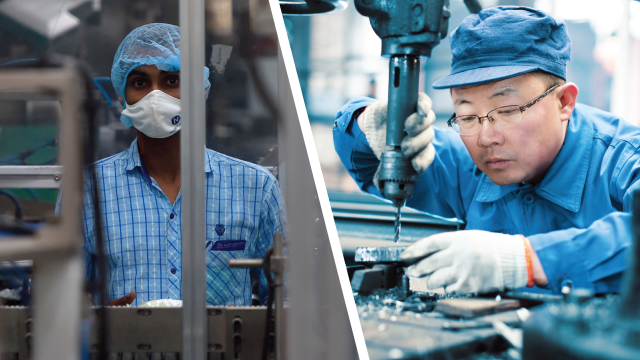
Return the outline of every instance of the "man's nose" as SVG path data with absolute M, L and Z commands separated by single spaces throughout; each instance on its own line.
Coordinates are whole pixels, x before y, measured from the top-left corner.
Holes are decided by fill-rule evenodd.
M 493 145 L 498 145 L 502 144 L 504 138 L 499 130 L 492 124 L 488 118 L 482 119 L 481 128 L 479 135 L 478 142 L 478 146 L 483 147 L 489 147 Z

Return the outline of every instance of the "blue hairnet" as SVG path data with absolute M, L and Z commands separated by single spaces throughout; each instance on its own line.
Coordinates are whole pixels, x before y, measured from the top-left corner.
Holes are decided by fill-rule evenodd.
M 130 72 L 137 67 L 145 65 L 155 65 L 159 70 L 168 71 L 180 71 L 180 35 L 178 26 L 161 23 L 153 23 L 138 27 L 129 33 L 121 43 L 115 55 L 111 71 L 111 80 L 117 95 L 124 99 L 126 80 Z M 205 66 L 205 99 L 210 91 L 209 69 Z M 132 126 L 132 120 L 122 114 L 121 120 L 124 125 L 128 127 Z

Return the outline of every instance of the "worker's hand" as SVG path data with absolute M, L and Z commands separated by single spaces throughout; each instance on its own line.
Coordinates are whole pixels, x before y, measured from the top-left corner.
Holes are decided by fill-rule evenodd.
M 434 133 L 433 129 L 430 125 L 435 121 L 435 115 L 431 108 L 432 106 L 432 101 L 426 94 L 421 92 L 418 97 L 417 112 L 409 116 L 405 122 L 405 129 L 408 135 L 402 141 L 401 148 L 404 155 L 411 160 L 414 168 L 418 173 L 424 172 L 434 159 L 435 154 L 435 150 L 431 142 L 434 137 Z M 387 150 L 386 143 L 387 105 L 387 101 L 382 101 L 371 104 L 366 109 L 358 120 L 359 125 L 365 134 L 368 141 L 376 156 L 380 159 L 383 152 Z
M 110 301 L 109 301 L 108 305 L 111 306 L 125 306 L 129 305 L 134 301 L 136 297 L 136 292 L 132 290 L 129 294 L 123 297 L 118 299 L 114 299 Z
M 406 275 L 413 277 L 429 276 L 427 283 L 429 290 L 444 287 L 446 292 L 462 294 L 471 293 L 484 293 L 518 288 L 527 286 L 528 278 L 524 237 L 476 230 L 440 233 L 423 239 L 410 246 L 401 254 L 400 258 L 428 257 L 406 269 Z

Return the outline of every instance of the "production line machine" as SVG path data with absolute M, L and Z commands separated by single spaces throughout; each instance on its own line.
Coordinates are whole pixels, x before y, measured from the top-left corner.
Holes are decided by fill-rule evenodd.
M 621 294 L 595 295 L 588 289 L 572 288 L 570 281 L 562 288 L 562 296 L 511 291 L 489 294 L 453 296 L 440 291 L 432 292 L 419 282 L 411 283 L 404 273 L 404 268 L 420 259 L 398 260 L 405 246 L 363 247 L 355 250 L 355 261 L 360 267 L 351 272 L 351 284 L 369 353 L 370 359 L 448 359 L 452 358 L 475 359 L 523 359 L 527 360 L 556 359 L 640 359 L 640 200 L 640 193 L 635 193 L 633 219 L 634 237 L 629 253 L 629 266 L 624 276 L 625 284 Z
M 26 223 L 19 219 L 0 219 L 1 240 L 0 245 L 0 277 L 9 305 L 0 307 L 0 354 L 4 360 L 65 358 L 76 351 L 75 346 L 83 346 L 83 357 L 100 351 L 106 334 L 106 350 L 111 358 L 149 359 L 178 359 L 183 349 L 183 308 L 119 307 L 91 307 L 84 293 L 81 253 L 76 240 L 81 238 L 79 218 L 82 196 L 82 170 L 88 142 L 82 142 L 81 120 L 86 120 L 81 109 L 87 109 L 87 98 L 82 94 L 84 74 L 72 59 L 64 57 L 61 66 L 47 66 L 43 63 L 40 67 L 16 69 L 0 72 L 0 93 L 31 98 L 36 94 L 60 100 L 60 166 L 3 166 L 0 172 L 0 184 L 4 188 L 58 188 L 63 174 L 65 179 L 65 189 L 60 217 L 37 226 Z M 273 247 L 263 259 L 235 259 L 229 261 L 229 267 L 261 269 L 267 272 L 276 306 L 226 307 L 206 307 L 207 336 L 206 341 L 207 359 L 271 358 L 279 349 L 282 336 L 276 335 L 284 329 L 283 288 L 284 259 L 282 234 L 275 234 Z
M 442 291 L 427 289 L 425 280 L 411 279 L 404 275 L 404 268 L 422 259 L 400 260 L 399 256 L 414 239 L 400 234 L 400 211 L 406 202 L 413 194 L 413 187 L 418 177 L 409 160 L 402 155 L 400 145 L 405 135 L 404 120 L 416 110 L 420 60 L 431 56 L 431 51 L 447 34 L 450 9 L 448 0 L 419 0 L 403 2 L 392 2 L 381 0 L 354 0 L 359 14 L 369 17 L 372 28 L 382 41 L 381 55 L 389 59 L 389 75 L 386 150 L 381 157 L 380 181 L 384 196 L 392 202 L 395 212 L 393 242 L 404 241 L 404 246 L 386 244 L 374 240 L 371 245 L 354 248 L 347 246 L 344 252 L 351 283 L 370 359 L 640 359 L 640 220 L 640 192 L 634 196 L 634 236 L 629 268 L 625 274 L 626 285 L 621 295 L 596 296 L 588 289 L 573 289 L 569 280 L 562 290 L 562 296 L 512 291 L 500 293 L 460 296 L 453 296 Z M 332 203 L 343 246 L 354 237 L 366 238 L 370 230 L 362 224 L 354 212 L 345 216 Z M 442 231 L 459 230 L 461 225 L 451 221 L 443 227 L 425 215 L 422 222 L 428 229 L 421 229 L 424 237 Z M 478 13 L 482 8 L 478 1 L 464 0 L 470 13 Z M 389 219 L 368 222 L 369 228 L 389 226 Z M 360 236 L 349 230 L 360 228 Z
M 105 311 L 109 322 L 109 343 L 108 350 L 110 359 L 155 359 L 178 360 L 182 351 L 182 308 L 107 307 L 103 310 L 94 307 L 86 310 L 91 314 L 83 320 L 84 329 L 93 328 L 83 344 L 83 351 L 97 353 L 98 334 L 94 325 L 98 323 L 98 312 Z M 208 332 L 207 343 L 208 359 L 260 359 L 262 355 L 262 346 L 266 324 L 266 306 L 250 307 L 207 307 L 207 324 Z M 31 359 L 34 321 L 28 308 L 19 306 L 13 307 L 0 307 L 0 316 L 2 327 L 2 359 L 7 360 Z M 275 341 L 271 333 L 271 344 Z

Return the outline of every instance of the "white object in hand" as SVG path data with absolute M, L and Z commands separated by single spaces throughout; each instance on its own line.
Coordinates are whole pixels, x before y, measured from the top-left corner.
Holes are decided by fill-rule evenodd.
M 410 246 L 401 254 L 400 258 L 428 257 L 406 269 L 406 275 L 413 277 L 429 276 L 427 283 L 429 289 L 444 287 L 447 292 L 460 294 L 473 293 L 485 293 L 525 287 L 528 281 L 524 239 L 520 236 L 509 235 L 475 230 L 440 233 L 420 240 Z
M 145 302 L 144 303 L 139 306 L 141 307 L 182 307 L 182 300 L 168 299 L 156 299 L 158 300 L 153 300 Z

